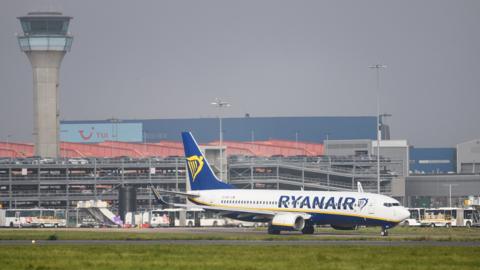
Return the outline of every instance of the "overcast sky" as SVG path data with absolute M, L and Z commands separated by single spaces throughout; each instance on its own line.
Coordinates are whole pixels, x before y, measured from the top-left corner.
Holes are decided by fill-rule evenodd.
M 401 0 L 395 1 L 298 1 L 263 0 L 215 1 L 134 1 L 102 0 L 65 1 L 43 0 L 17 1 L 0 0 L 0 140 L 5 140 L 9 133 L 13 140 L 32 140 L 33 116 L 32 72 L 27 58 L 18 47 L 15 33 L 22 33 L 17 17 L 31 11 L 57 10 L 74 17 L 69 31 L 75 36 L 72 49 L 63 60 L 60 74 L 61 104 L 61 118 L 67 120 L 119 118 L 191 118 L 215 116 L 217 112 L 209 103 L 216 97 L 222 97 L 233 105 L 225 111 L 225 116 L 240 117 L 247 113 L 253 116 L 337 116 L 376 115 L 375 73 L 367 67 L 380 62 L 388 66 L 381 74 L 381 111 L 394 115 L 389 121 L 393 139 L 408 139 L 414 146 L 454 146 L 460 142 L 480 137 L 480 1 Z

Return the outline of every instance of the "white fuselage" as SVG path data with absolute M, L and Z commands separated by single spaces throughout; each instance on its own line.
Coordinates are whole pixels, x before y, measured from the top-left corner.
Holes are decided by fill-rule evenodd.
M 191 191 L 191 193 L 200 196 L 191 200 L 195 203 L 212 207 L 218 207 L 224 209 L 231 209 L 233 213 L 236 210 L 240 212 L 245 210 L 253 212 L 258 211 L 260 216 L 263 211 L 277 214 L 286 213 L 295 213 L 309 215 L 315 224 L 337 224 L 348 223 L 348 225 L 354 224 L 377 225 L 388 224 L 387 227 L 391 227 L 408 218 L 410 214 L 407 209 L 401 206 L 398 201 L 387 196 L 369 193 L 351 192 L 305 191 L 277 190 L 254 190 L 224 189 L 222 190 L 213 190 Z

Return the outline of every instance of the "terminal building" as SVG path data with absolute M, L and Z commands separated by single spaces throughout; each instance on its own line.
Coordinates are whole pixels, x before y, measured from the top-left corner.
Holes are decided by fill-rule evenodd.
M 480 139 L 475 139 L 477 140 L 472 140 L 467 142 L 461 143 L 457 145 L 457 173 L 462 174 L 480 174 Z
M 219 118 L 175 119 L 121 119 L 60 121 L 58 80 L 61 61 L 71 47 L 73 38 L 68 31 L 69 23 L 72 18 L 57 12 L 33 12 L 19 18 L 24 34 L 18 37 L 19 46 L 31 62 L 34 78 L 34 143 L 0 142 L 0 205 L 7 208 L 28 208 L 37 207 L 66 209 L 67 213 L 74 211 L 79 201 L 99 200 L 107 201 L 112 209 L 121 211 L 121 197 L 131 197 L 137 211 L 156 208 L 150 186 L 171 190 L 185 190 L 186 171 L 180 132 L 190 130 L 200 144 L 216 173 L 225 176 L 224 180 L 240 188 L 251 189 L 292 189 L 346 191 L 356 190 L 358 181 L 366 192 L 376 192 L 379 183 L 381 193 L 394 197 L 409 207 L 463 206 L 467 198 L 480 195 L 480 139 L 459 143 L 456 147 L 430 148 L 413 147 L 407 140 L 391 140 L 390 127 L 384 123 L 382 114 L 377 128 L 377 116 L 314 117 L 249 117 L 223 118 L 223 144 L 219 143 Z M 377 142 L 377 129 L 381 130 L 381 139 Z M 376 173 L 380 163 L 380 174 Z
M 181 142 L 176 139 L 182 130 L 191 129 L 201 143 L 215 170 L 220 172 L 219 151 L 225 151 L 222 173 L 227 176 L 226 180 L 240 188 L 257 188 L 329 190 L 356 190 L 356 182 L 361 182 L 367 192 L 377 192 L 375 117 L 284 117 L 260 118 L 224 118 L 224 141 L 222 147 L 218 147 L 218 118 L 185 119 L 136 120 L 68 121 L 62 122 L 63 138 L 61 159 L 54 161 L 35 161 L 19 155 L 32 151 L 33 146 L 26 144 L 0 143 L 0 153 L 16 153 L 18 160 L 0 165 L 0 202 L 7 207 L 57 207 L 73 209 L 78 200 L 102 199 L 111 202 L 112 207 L 117 207 L 118 187 L 131 186 L 136 188 L 139 209 L 149 209 L 154 202 L 148 186 L 153 185 L 164 189 L 185 190 L 185 167 Z M 461 206 L 468 196 L 480 196 L 480 178 L 476 153 L 477 141 L 461 143 L 455 148 L 417 148 L 410 146 L 406 140 L 380 140 L 380 185 L 382 193 L 395 197 L 408 206 L 448 206 L 451 198 L 453 205 Z

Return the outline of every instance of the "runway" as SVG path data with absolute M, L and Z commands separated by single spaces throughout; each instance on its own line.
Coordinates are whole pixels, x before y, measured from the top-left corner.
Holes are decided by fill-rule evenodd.
M 234 246 L 238 245 L 267 246 L 283 245 L 304 246 L 459 246 L 480 247 L 480 230 L 470 229 L 444 230 L 440 228 L 438 232 L 429 228 L 415 229 L 398 228 L 396 232 L 387 237 L 380 237 L 376 230 L 365 231 L 368 229 L 347 232 L 334 230 L 329 228 L 319 228 L 314 234 L 307 237 L 299 232 L 282 232 L 282 236 L 269 236 L 264 228 L 204 227 L 199 228 L 193 227 L 174 227 L 172 228 L 130 228 L 126 229 L 112 228 L 82 228 L 16 229 L 0 229 L 0 235 L 4 240 L 0 240 L 0 246 L 19 245 L 223 245 Z M 57 240 L 45 240 L 54 234 Z M 32 239 L 37 240 L 32 244 Z
M 304 246 L 447 246 L 470 247 L 480 247 L 480 242 L 470 241 L 396 241 L 392 240 L 382 241 L 358 240 L 49 240 L 38 240 L 33 243 L 29 240 L 0 240 L 0 246 L 21 245 L 29 245 L 33 246 L 38 245 L 42 246 L 47 245 L 231 245 L 276 246 L 281 245 Z

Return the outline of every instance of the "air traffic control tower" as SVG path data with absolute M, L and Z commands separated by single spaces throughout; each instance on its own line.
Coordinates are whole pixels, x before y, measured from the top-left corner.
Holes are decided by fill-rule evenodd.
M 26 54 L 30 61 L 33 72 L 34 114 L 34 127 L 33 134 L 35 138 L 35 155 L 43 157 L 51 157 L 55 158 L 59 156 L 59 88 L 59 71 L 62 60 L 66 52 L 70 50 L 73 38 L 68 32 L 69 23 L 72 17 L 64 16 L 58 12 L 31 12 L 25 16 L 19 17 L 23 31 L 23 36 L 19 36 L 18 40 L 21 50 Z

